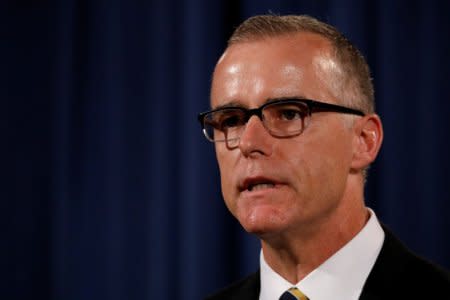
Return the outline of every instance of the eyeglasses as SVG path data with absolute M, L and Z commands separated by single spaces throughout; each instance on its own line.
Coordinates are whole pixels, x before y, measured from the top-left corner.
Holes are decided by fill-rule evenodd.
M 308 124 L 312 113 L 315 112 L 335 112 L 365 116 L 362 111 L 338 105 L 307 99 L 293 99 L 282 99 L 270 101 L 255 109 L 248 109 L 236 106 L 224 107 L 201 113 L 197 116 L 204 134 L 207 139 L 212 142 L 227 142 L 229 146 L 235 147 L 247 123 L 251 116 L 255 115 L 259 117 L 267 131 L 273 136 L 281 138 L 289 137 L 301 134 Z

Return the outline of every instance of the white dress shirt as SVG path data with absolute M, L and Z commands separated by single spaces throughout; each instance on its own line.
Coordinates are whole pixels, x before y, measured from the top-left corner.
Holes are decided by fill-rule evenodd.
M 384 232 L 374 212 L 369 208 L 370 214 L 368 222 L 358 234 L 338 251 L 294 286 L 301 290 L 310 300 L 358 300 L 365 282 L 378 256 L 384 241 Z M 270 267 L 266 262 L 262 250 L 260 256 L 261 285 L 260 300 L 278 300 L 282 293 L 293 286 L 273 270 Z

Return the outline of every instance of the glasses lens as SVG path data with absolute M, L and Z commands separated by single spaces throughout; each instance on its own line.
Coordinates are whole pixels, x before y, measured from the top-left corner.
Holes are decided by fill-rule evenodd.
M 209 113 L 205 116 L 204 123 L 204 129 L 206 137 L 210 140 L 216 142 L 223 141 L 227 141 L 238 139 L 241 131 L 246 122 L 246 118 L 245 113 L 243 110 L 236 108 L 226 108 Z
M 299 134 L 303 131 L 307 118 L 309 115 L 309 109 L 307 104 L 302 102 L 292 102 L 286 101 L 277 103 L 270 104 L 263 108 L 263 113 L 264 123 L 267 129 L 274 135 L 280 137 L 284 137 Z

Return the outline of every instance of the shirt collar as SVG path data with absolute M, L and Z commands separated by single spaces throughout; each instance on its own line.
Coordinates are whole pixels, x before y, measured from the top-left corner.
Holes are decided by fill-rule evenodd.
M 380 252 L 384 239 L 384 232 L 374 212 L 369 208 L 370 214 L 369 220 L 360 232 L 351 240 L 322 264 L 303 279 L 295 285 L 312 300 L 341 299 L 358 299 L 367 278 Z M 261 285 L 260 300 L 269 300 L 278 299 L 282 293 L 293 285 L 287 281 L 272 269 L 265 261 L 262 249 L 260 255 Z

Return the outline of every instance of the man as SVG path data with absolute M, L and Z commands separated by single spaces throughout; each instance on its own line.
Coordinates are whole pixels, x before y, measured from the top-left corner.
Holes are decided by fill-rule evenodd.
M 363 192 L 367 167 L 375 160 L 383 139 L 382 122 L 374 110 L 373 88 L 367 63 L 357 49 L 333 27 L 308 16 L 283 16 L 265 15 L 250 18 L 238 27 L 230 39 L 226 50 L 218 62 L 214 71 L 211 92 L 212 110 L 198 115 L 206 137 L 215 143 L 216 156 L 219 164 L 223 197 L 229 210 L 245 229 L 261 238 L 260 270 L 249 277 L 215 294 L 207 299 L 303 299 L 320 300 L 433 298 L 444 293 L 443 298 L 450 298 L 450 277 L 448 273 L 413 255 L 385 228 L 381 226 L 374 212 L 365 206 Z

